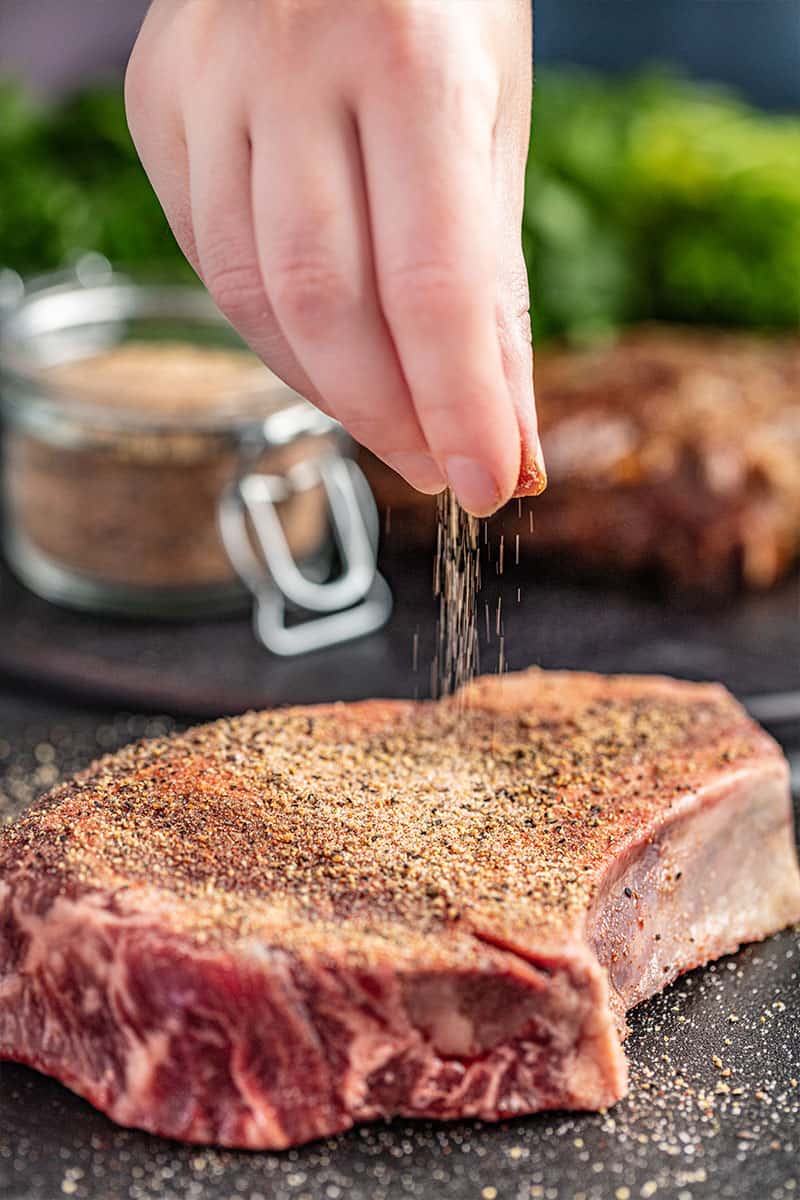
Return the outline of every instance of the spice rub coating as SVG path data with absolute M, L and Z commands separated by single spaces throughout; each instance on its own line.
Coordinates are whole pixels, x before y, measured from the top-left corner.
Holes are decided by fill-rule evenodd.
M 632 678 L 611 679 L 534 671 L 475 683 L 462 698 L 427 704 L 375 701 L 250 714 L 125 748 L 58 789 L 5 835 L 5 857 L 32 854 L 45 870 L 57 872 L 71 888 L 103 887 L 133 903 L 136 889 L 158 890 L 168 899 L 177 930 L 204 938 L 257 935 L 322 947 L 334 942 L 358 956 L 368 953 L 364 933 L 385 939 L 389 955 L 416 953 L 412 940 L 463 921 L 509 932 L 534 931 L 541 941 L 581 918 L 601 884 L 609 859 L 677 814 L 709 780 L 745 772 L 756 758 L 784 771 L 781 753 L 721 687 Z
M 117 1121 L 186 1141 L 281 1149 L 383 1116 L 498 1119 L 544 1109 L 605 1107 L 625 1094 L 624 1012 L 685 970 L 800 919 L 800 891 L 785 762 L 778 749 L 722 688 L 667 680 L 532 671 L 475 681 L 453 698 L 429 704 L 377 701 L 251 714 L 128 747 L 58 788 L 0 835 L 0 1056 L 26 1062 L 60 1079 Z

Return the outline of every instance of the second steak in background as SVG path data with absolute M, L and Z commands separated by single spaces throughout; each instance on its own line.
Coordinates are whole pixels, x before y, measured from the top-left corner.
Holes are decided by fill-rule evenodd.
M 548 491 L 530 505 L 534 520 L 514 522 L 527 551 L 561 568 L 653 573 L 667 588 L 711 597 L 771 586 L 789 570 L 800 554 L 800 340 L 664 327 L 644 327 L 630 332 L 618 341 L 584 350 L 547 348 L 536 355 L 536 394 L 549 481 Z M 395 536 L 421 541 L 432 538 L 434 506 L 428 497 L 418 496 L 378 462 L 368 468 L 380 504 L 391 508 Z

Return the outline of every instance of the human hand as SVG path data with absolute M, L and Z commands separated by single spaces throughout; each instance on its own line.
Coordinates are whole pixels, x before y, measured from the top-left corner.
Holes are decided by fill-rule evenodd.
M 544 484 L 534 411 L 527 282 L 520 233 L 531 96 L 530 0 L 208 0 L 154 0 L 135 47 L 125 81 L 128 119 L 139 154 L 185 254 L 222 310 L 269 367 L 423 492 L 436 492 L 449 482 L 463 505 L 477 515 L 489 514 L 516 491 L 534 493 Z

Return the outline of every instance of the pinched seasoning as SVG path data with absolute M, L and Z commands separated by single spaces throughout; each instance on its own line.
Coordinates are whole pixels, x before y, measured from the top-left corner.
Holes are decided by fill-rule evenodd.
M 474 678 L 479 668 L 479 655 L 477 601 L 481 586 L 481 564 L 478 520 L 465 512 L 448 488 L 437 499 L 437 537 L 434 561 L 434 591 L 439 607 L 437 623 L 436 650 L 432 668 L 432 689 L 434 696 L 441 697 L 453 694 Z
M 763 749 L 765 739 L 721 688 L 686 684 L 680 701 L 673 685 L 584 676 L 578 692 L 571 685 L 569 709 L 561 707 L 558 675 L 535 672 L 473 683 L 465 698 L 426 704 L 382 701 L 250 714 L 124 748 L 67 783 L 3 834 L 20 858 L 35 853 L 40 868 L 68 881 L 112 892 L 122 910 L 146 889 L 167 927 L 203 942 L 231 935 L 322 953 L 334 940 L 343 953 L 414 955 L 414 942 L 443 927 L 498 930 L 508 936 L 535 927 L 541 939 L 582 915 L 599 885 L 611 849 L 620 849 L 654 819 L 665 814 L 715 768 L 724 773 Z M 523 688 L 528 704 L 521 712 L 516 687 Z M 471 938 L 473 955 L 482 947 Z

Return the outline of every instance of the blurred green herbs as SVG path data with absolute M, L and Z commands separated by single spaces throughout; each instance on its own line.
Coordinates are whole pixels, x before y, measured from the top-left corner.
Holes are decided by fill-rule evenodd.
M 659 319 L 760 327 L 788 327 L 800 325 L 800 117 L 762 115 L 723 91 L 654 73 L 621 82 L 577 72 L 549 71 L 537 74 L 532 151 L 528 164 L 524 240 L 531 279 L 536 337 L 566 335 L 579 340 L 636 320 Z M 18 85 L 0 83 L 0 263 L 26 273 L 52 270 L 86 249 L 98 250 L 115 262 L 182 276 L 189 275 L 130 143 L 119 88 L 100 88 L 82 92 L 52 110 L 36 105 Z
M 724 91 L 654 73 L 620 82 L 576 73 L 540 73 L 535 94 L 533 141 L 528 167 L 524 232 L 538 336 L 564 333 L 578 338 L 631 321 L 650 319 L 762 327 L 783 327 L 800 325 L 800 116 L 774 116 L 755 111 Z
M 116 263 L 156 268 L 166 275 L 190 275 L 136 155 L 128 133 L 121 90 L 115 87 L 98 88 L 79 93 L 53 109 L 37 106 L 18 85 L 0 82 L 0 161 L 3 167 L 0 183 L 0 266 L 12 267 L 23 274 L 53 270 L 75 259 L 82 251 L 97 250 Z

